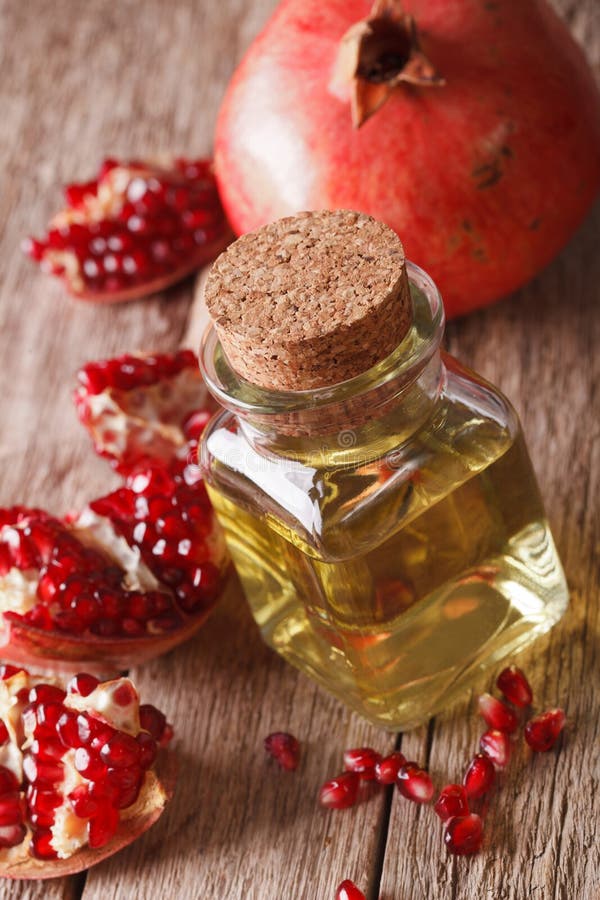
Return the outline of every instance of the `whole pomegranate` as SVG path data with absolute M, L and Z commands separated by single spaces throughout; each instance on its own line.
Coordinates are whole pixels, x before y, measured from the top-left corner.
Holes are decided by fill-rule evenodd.
M 221 108 L 216 134 L 216 174 L 225 209 L 237 233 L 253 230 L 268 221 L 305 209 L 352 208 L 372 214 L 400 233 L 409 257 L 428 271 L 441 288 L 449 316 L 489 303 L 526 282 L 555 256 L 585 215 L 600 187 L 600 97 L 583 56 L 564 25 L 544 0 L 405 0 L 377 0 L 373 7 L 365 0 L 284 0 L 235 73 Z

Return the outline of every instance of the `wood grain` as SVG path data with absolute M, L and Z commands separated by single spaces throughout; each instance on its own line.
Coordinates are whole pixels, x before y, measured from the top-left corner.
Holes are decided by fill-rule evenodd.
M 449 327 L 448 348 L 505 390 L 520 411 L 572 592 L 571 608 L 562 623 L 524 658 L 541 704 L 565 704 L 570 723 L 559 752 L 531 760 L 517 754 L 510 774 L 489 803 L 487 851 L 477 860 L 447 860 L 432 810 L 413 808 L 397 796 L 377 794 L 349 813 L 325 813 L 314 799 L 320 782 L 338 770 L 342 748 L 363 742 L 390 749 L 396 739 L 363 723 L 265 648 L 238 592 L 233 591 L 195 640 L 178 652 L 133 673 L 145 697 L 165 708 L 176 725 L 182 772 L 177 796 L 156 827 L 130 848 L 81 877 L 41 884 L 2 884 L 1 897 L 100 900 L 162 897 L 220 900 L 333 900 L 335 885 L 346 876 L 369 888 L 369 900 L 476 900 L 596 900 L 600 893 L 596 798 L 599 786 L 599 521 L 600 464 L 599 413 L 600 356 L 598 207 L 559 259 L 531 285 L 498 306 Z M 208 153 L 216 112 L 224 86 L 243 50 L 275 6 L 277 0 L 222 0 L 218 3 L 53 0 L 3 0 L 0 29 L 4 53 L 0 69 L 3 251 L 0 285 L 0 336 L 1 358 L 0 505 L 22 500 L 63 512 L 113 484 L 106 466 L 94 457 L 69 402 L 74 370 L 85 360 L 143 347 L 174 348 L 185 334 L 192 291 L 191 281 L 148 301 L 109 308 L 79 304 L 65 298 L 60 287 L 34 271 L 17 253 L 21 236 L 41 230 L 60 200 L 59 184 L 75 177 L 87 178 L 104 154 Z M 460 777 L 465 758 L 474 750 L 480 727 L 465 702 L 428 725 L 401 738 L 405 754 L 429 762 L 435 778 Z M 600 75 L 599 11 L 595 0 L 555 0 Z M 262 753 L 262 738 L 274 729 L 291 729 L 305 741 L 302 768 L 293 775 L 280 772 Z

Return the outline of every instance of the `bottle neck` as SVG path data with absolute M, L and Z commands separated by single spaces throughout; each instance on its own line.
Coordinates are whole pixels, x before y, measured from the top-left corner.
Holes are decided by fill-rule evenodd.
M 355 465 L 387 454 L 417 431 L 430 415 L 444 383 L 445 373 L 439 350 L 444 324 L 442 301 L 435 286 L 423 271 L 409 262 L 408 267 L 413 311 L 412 325 L 401 344 L 385 359 L 357 377 L 333 386 L 308 391 L 282 392 L 259 388 L 240 378 L 230 366 L 212 328 L 205 335 L 201 353 L 201 368 L 210 391 L 220 403 L 234 413 L 247 440 L 258 453 L 285 457 L 315 465 Z

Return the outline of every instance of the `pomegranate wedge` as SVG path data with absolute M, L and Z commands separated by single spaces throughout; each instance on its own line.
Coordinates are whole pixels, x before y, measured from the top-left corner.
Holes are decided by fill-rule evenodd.
M 74 397 L 78 417 L 92 438 L 96 452 L 109 460 L 118 470 L 126 473 L 130 466 L 147 457 L 169 462 L 176 457 L 192 459 L 198 438 L 215 407 L 208 395 L 198 367 L 197 356 L 190 350 L 181 350 L 175 353 L 151 354 L 126 354 L 118 357 L 88 363 L 80 369 Z
M 86 183 L 69 185 L 65 191 L 66 207 L 51 220 L 47 235 L 41 240 L 29 238 L 23 242 L 23 250 L 47 272 L 61 278 L 72 295 L 80 299 L 101 302 L 115 302 L 134 299 L 166 288 L 216 257 L 232 238 L 220 203 L 209 160 L 176 160 L 169 166 L 137 161 L 127 163 L 109 159 L 104 161 L 96 178 Z
M 0 668 L 0 718 L 7 732 L 0 749 L 0 875 L 12 878 L 50 878 L 82 871 L 131 842 L 157 820 L 172 794 L 175 778 L 173 755 L 165 749 L 173 733 L 158 709 L 155 718 L 164 723 L 160 733 L 149 731 L 142 710 L 155 707 L 140 707 L 136 689 L 127 677 L 101 683 L 92 676 L 81 674 L 70 681 L 65 690 L 59 683 L 42 679 L 7 664 Z
M 185 505 L 180 495 L 189 489 L 179 484 L 180 497 L 161 497 L 161 502 L 175 502 L 181 523 L 193 508 L 194 521 L 185 540 L 167 536 L 157 538 L 168 551 L 168 558 L 157 558 L 152 568 L 144 562 L 145 548 L 133 537 L 130 543 L 123 535 L 122 517 L 94 513 L 94 503 L 75 521 L 66 524 L 42 511 L 18 507 L 0 510 L 0 651 L 4 658 L 19 662 L 36 660 L 59 670 L 86 666 L 109 673 L 163 653 L 190 637 L 202 624 L 223 589 L 229 566 L 223 540 L 200 484 L 193 491 L 194 505 Z M 140 501 L 145 515 L 152 498 L 130 492 L 135 502 Z M 112 500 L 105 498 L 97 502 L 104 511 L 115 508 Z M 175 486 L 175 479 L 165 472 L 165 476 Z

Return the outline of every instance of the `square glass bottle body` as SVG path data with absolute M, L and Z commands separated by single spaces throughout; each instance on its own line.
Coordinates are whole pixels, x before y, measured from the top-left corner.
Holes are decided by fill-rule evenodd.
M 441 302 L 432 282 L 418 268 L 410 267 L 414 325 L 396 352 L 364 375 L 330 388 L 294 393 L 264 391 L 236 377 L 211 333 L 204 345 L 203 366 L 210 389 L 228 409 L 213 420 L 204 434 L 201 455 L 207 485 L 251 609 L 267 643 L 372 722 L 391 729 L 406 728 L 433 714 L 482 670 L 525 645 L 560 619 L 568 602 L 567 590 L 516 414 L 500 392 L 438 351 L 444 323 Z

